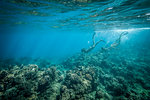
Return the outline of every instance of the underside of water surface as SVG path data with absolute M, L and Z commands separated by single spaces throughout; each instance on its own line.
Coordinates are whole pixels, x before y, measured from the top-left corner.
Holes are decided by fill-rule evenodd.
M 0 100 L 150 100 L 150 21 L 150 0 L 0 0 Z

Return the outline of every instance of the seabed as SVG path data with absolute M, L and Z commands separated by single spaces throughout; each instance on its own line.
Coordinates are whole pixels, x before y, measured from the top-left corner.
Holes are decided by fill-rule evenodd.
M 59 64 L 52 64 L 46 60 L 37 60 L 29 58 L 19 59 L 15 66 L 10 66 L 9 63 L 16 62 L 12 60 L 14 59 L 1 60 L 0 83 L 0 99 L 3 100 L 150 100 L 150 60 L 148 55 L 143 58 L 139 58 L 136 54 L 133 58 L 133 53 L 123 54 L 118 56 L 118 50 L 112 50 L 108 52 L 102 52 L 100 51 L 93 53 L 86 54 L 82 53 L 77 54 L 65 60 Z M 33 64 L 27 64 L 25 65 L 21 64 L 21 60 L 24 63 L 30 60 L 37 61 L 39 65 Z M 45 67 L 45 62 L 50 65 Z M 120 51 L 119 53 L 123 53 L 125 51 Z

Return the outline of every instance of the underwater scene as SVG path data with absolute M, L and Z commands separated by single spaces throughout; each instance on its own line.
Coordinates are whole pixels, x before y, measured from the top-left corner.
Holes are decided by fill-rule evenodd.
M 150 0 L 0 0 L 0 100 L 150 100 Z

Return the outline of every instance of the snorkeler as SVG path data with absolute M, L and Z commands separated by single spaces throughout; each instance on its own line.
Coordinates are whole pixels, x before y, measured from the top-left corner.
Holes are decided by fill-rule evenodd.
M 121 38 L 129 33 L 125 31 L 126 32 L 122 32 L 119 37 L 115 42 L 110 45 L 110 47 L 102 47 L 102 50 L 106 50 L 104 51 L 117 47 L 119 44 L 120 46 L 121 41 Z M 104 40 L 100 40 L 95 43 L 95 37 L 96 33 L 94 33 L 92 39 L 93 43 L 91 47 L 90 45 L 90 48 L 86 49 L 84 47 L 81 51 L 81 52 L 86 53 L 90 52 L 91 51 L 101 42 L 105 42 L 106 43 Z
M 92 47 L 91 45 L 89 49 L 82 48 L 84 49 L 80 50 L 82 51 L 80 52 L 87 53 L 91 51 L 101 42 L 106 42 L 104 40 L 100 40 L 95 43 L 95 37 L 96 33 L 94 32 L 92 39 L 93 42 Z
M 110 45 L 111 46 L 106 48 L 102 47 L 102 50 L 109 50 L 109 49 L 117 47 L 119 44 L 120 46 L 121 39 L 122 37 L 128 34 L 128 32 L 124 31 L 126 32 L 122 32 L 119 37 L 115 42 Z

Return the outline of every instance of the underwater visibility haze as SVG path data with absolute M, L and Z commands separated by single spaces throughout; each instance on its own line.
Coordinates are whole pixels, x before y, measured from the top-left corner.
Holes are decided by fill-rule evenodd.
M 0 100 L 150 100 L 150 0 L 1 0 L 0 3 Z

